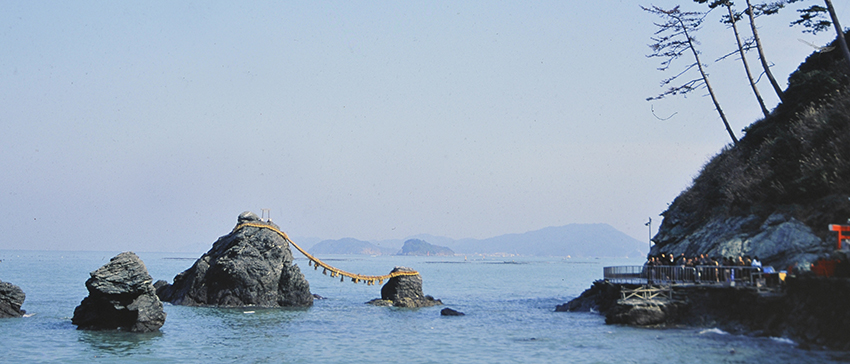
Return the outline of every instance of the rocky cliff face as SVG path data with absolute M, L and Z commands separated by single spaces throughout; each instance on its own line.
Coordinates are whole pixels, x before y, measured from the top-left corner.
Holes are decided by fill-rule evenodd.
M 25 299 L 25 294 L 20 287 L 10 283 L 0 281 L 0 318 L 19 317 L 23 316 L 25 312 L 21 307 Z
M 192 306 L 211 306 L 234 307 L 252 306 L 267 307 L 304 307 L 312 305 L 313 299 L 308 283 L 297 265 L 293 264 L 293 258 L 288 242 L 275 232 L 267 228 L 248 226 L 233 232 L 218 239 L 210 250 L 197 260 L 193 266 L 175 277 L 172 285 L 161 285 L 157 292 L 161 299 L 174 304 Z M 278 229 L 272 222 L 262 222 L 255 213 L 245 212 L 239 216 L 238 223 L 251 223 L 260 224 Z
M 766 263 L 782 270 L 794 264 L 803 269 L 819 256 L 830 254 L 835 246 L 835 234 L 828 231 L 828 224 L 844 224 L 850 217 L 850 95 L 846 62 L 838 52 L 815 52 L 791 74 L 783 101 L 769 116 L 750 125 L 738 143 L 726 147 L 706 164 L 690 186 L 677 197 L 663 214 L 664 220 L 653 240 L 656 244 L 650 254 L 668 253 L 692 255 L 705 253 L 716 256 L 757 255 Z
M 685 231 L 675 218 L 665 218 L 665 224 L 654 239 L 656 243 L 650 254 L 669 253 L 676 255 L 695 256 L 701 254 L 719 257 L 758 256 L 765 265 L 771 265 L 780 270 L 795 265 L 804 270 L 820 256 L 828 255 L 834 248 L 835 243 L 822 240 L 810 227 L 791 216 L 781 213 L 775 213 L 764 219 L 756 215 L 740 216 L 714 216 L 691 231 Z
M 133 252 L 124 252 L 111 259 L 110 262 L 93 272 L 85 284 L 89 294 L 74 311 L 72 323 L 80 329 L 95 330 L 111 330 L 115 329 L 136 332 L 149 332 L 158 330 L 164 323 L 166 316 L 161 302 L 156 295 L 152 283 L 152 279 L 142 261 Z

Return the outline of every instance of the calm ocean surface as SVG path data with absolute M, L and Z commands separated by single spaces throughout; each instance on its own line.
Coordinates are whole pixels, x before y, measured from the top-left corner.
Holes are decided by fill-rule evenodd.
M 142 334 L 79 331 L 69 322 L 75 308 L 87 294 L 84 283 L 91 273 L 119 252 L 76 252 L 0 251 L 0 279 L 21 286 L 27 296 L 24 306 L 30 317 L 0 320 L 0 362 L 21 363 L 44 362 L 81 363 L 137 362 L 346 363 L 407 362 L 416 363 L 648 363 L 717 362 L 740 363 L 844 362 L 850 360 L 849 353 L 798 349 L 788 340 L 773 338 L 752 338 L 727 334 L 715 329 L 643 329 L 604 325 L 604 318 L 594 313 L 553 313 L 554 307 L 576 296 L 602 275 L 602 266 L 636 264 L 642 261 L 620 259 L 492 258 L 464 261 L 464 257 L 400 257 L 322 256 L 327 262 L 344 270 L 373 275 L 388 273 L 396 264 L 416 268 L 423 276 L 425 293 L 443 300 L 445 306 L 413 310 L 369 306 L 363 302 L 380 297 L 380 287 L 338 281 L 308 267 L 304 258 L 296 258 L 314 293 L 327 297 L 304 310 L 196 308 L 166 305 L 167 319 L 160 333 Z M 201 254 L 171 253 L 138 253 L 155 280 L 164 279 L 170 282 L 176 274 L 190 267 Z M 467 313 L 461 317 L 441 317 L 441 307 L 449 307 Z

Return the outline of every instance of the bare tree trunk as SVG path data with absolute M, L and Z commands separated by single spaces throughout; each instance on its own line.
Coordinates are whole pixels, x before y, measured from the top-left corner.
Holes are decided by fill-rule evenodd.
M 738 46 L 739 53 L 748 78 L 749 82 L 757 100 L 765 117 L 769 117 L 769 112 L 765 105 L 764 100 L 763 100 L 755 83 L 747 61 L 745 55 L 742 42 L 740 38 L 731 4 L 730 2 L 726 2 L 725 5 L 729 13 L 730 19 Z
M 752 31 L 757 47 L 761 63 L 766 74 L 777 95 L 782 102 L 785 95 L 784 94 L 781 88 L 772 74 L 772 73 L 766 60 L 763 49 L 762 44 L 758 35 L 757 28 L 755 24 L 753 11 L 751 1 L 747 0 L 748 11 L 747 12 L 749 18 Z
M 831 0 L 825 0 L 826 5 L 837 34 L 837 39 L 840 47 L 843 53 L 844 57 L 850 67 L 850 51 L 845 40 L 844 32 L 839 23 L 838 17 L 832 4 Z
M 683 31 L 686 38 L 695 58 L 698 68 L 715 106 L 724 124 L 726 129 L 734 144 L 737 145 L 738 140 L 734 134 L 723 111 L 722 110 L 713 90 L 709 82 L 707 74 L 705 72 L 694 45 L 688 33 L 687 28 L 680 18 L 676 18 L 682 26 Z

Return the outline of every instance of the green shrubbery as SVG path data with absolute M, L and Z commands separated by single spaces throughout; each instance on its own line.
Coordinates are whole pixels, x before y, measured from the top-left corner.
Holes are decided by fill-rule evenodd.
M 850 216 L 850 107 L 850 78 L 839 52 L 813 53 L 789 78 L 789 86 L 785 93 L 784 100 L 769 116 L 751 125 L 737 146 L 728 146 L 706 164 L 691 186 L 680 194 L 663 214 L 666 218 L 664 224 L 673 224 L 667 218 L 673 216 L 676 224 L 689 230 L 697 228 L 701 222 L 718 215 L 737 216 L 756 214 L 764 217 L 777 211 L 789 214 L 826 236 L 826 225 L 830 223 L 844 223 Z M 663 245 L 669 242 L 656 242 Z

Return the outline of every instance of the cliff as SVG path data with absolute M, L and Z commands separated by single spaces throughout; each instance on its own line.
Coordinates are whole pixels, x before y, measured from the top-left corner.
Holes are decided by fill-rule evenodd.
M 828 224 L 845 223 L 850 217 L 850 90 L 850 77 L 839 52 L 813 53 L 790 77 L 784 100 L 769 116 L 750 125 L 738 144 L 728 146 L 706 164 L 691 186 L 681 193 L 662 215 L 664 219 L 655 238 L 651 254 L 670 253 L 691 256 L 704 253 L 717 257 L 745 255 L 758 256 L 766 264 L 781 269 L 795 265 L 805 270 L 817 257 L 829 254 L 835 247 L 835 235 L 827 230 Z

